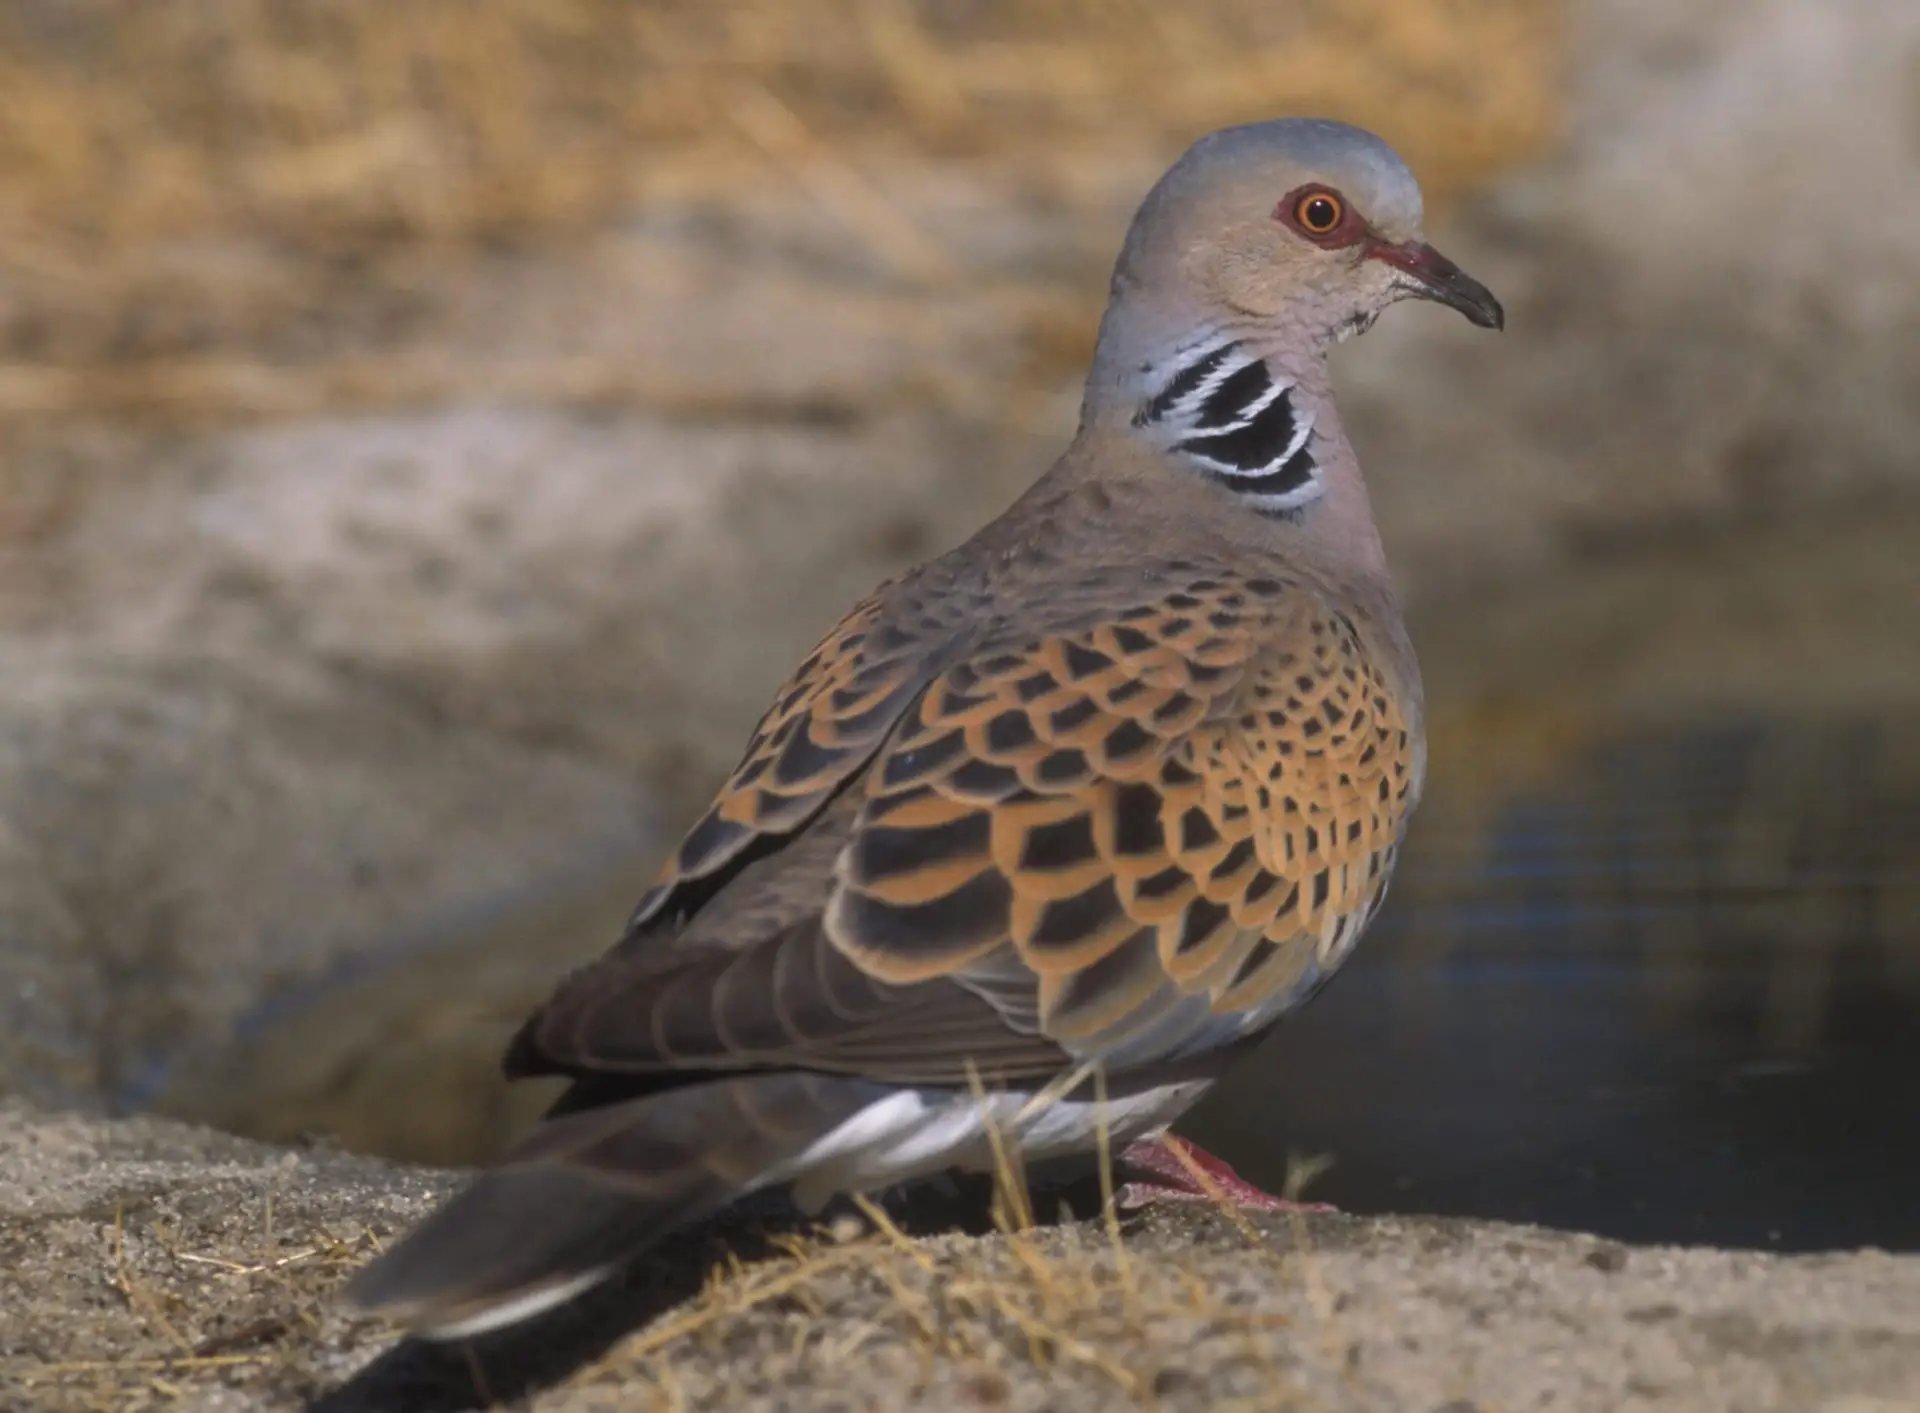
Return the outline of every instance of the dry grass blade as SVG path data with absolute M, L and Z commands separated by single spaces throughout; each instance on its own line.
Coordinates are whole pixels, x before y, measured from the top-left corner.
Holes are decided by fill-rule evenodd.
M 191 1263 L 212 1266 L 233 1274 L 246 1275 L 260 1274 L 285 1268 L 328 1253 L 327 1248 L 308 1248 L 267 1263 L 243 1263 L 192 1253 L 176 1253 L 176 1259 Z
M 969 1060 L 967 1064 L 968 1084 L 980 1117 L 983 1132 L 991 1150 L 995 1183 L 995 1205 L 996 1223 L 1007 1233 L 1024 1230 L 1034 1225 L 1031 1203 L 1018 1153 L 1008 1142 L 1003 1134 L 977 1067 Z
M 116 1203 L 113 1236 L 113 1252 L 114 1270 L 112 1284 L 135 1313 L 152 1321 L 184 1355 L 191 1357 L 195 1345 L 172 1322 L 161 1307 L 159 1300 L 134 1281 L 128 1264 L 123 1204 Z
M 1109 1119 L 1108 1095 L 1104 1067 L 1096 1067 L 1094 1072 L 1097 1112 L 1096 1133 L 1098 1170 L 1102 1201 L 1102 1220 L 1122 1286 L 1130 1319 L 1137 1315 L 1138 1289 L 1120 1228 L 1113 1174 L 1113 1157 Z
M 872 1243 L 854 1243 L 810 1256 L 785 1267 L 777 1263 L 744 1272 L 736 1278 L 715 1280 L 696 1300 L 693 1307 L 682 1314 L 655 1324 L 617 1347 L 614 1353 L 622 1362 L 637 1361 L 727 1317 L 739 1315 L 789 1293 L 826 1272 L 864 1261 L 877 1249 Z
M 855 1193 L 852 1200 L 895 1249 L 930 1273 L 934 1268 L 932 1258 L 912 1242 L 880 1205 L 864 1193 Z
M 1045 1320 L 1022 1308 L 1010 1289 L 998 1284 L 984 1287 L 996 1311 L 1016 1326 L 1028 1337 L 1031 1351 L 1055 1350 L 1073 1360 L 1101 1373 L 1130 1395 L 1140 1392 L 1142 1382 L 1139 1376 L 1108 1353 L 1075 1335 L 1056 1322 Z M 1046 1361 L 1044 1353 L 1035 1353 L 1034 1362 L 1044 1367 Z
M 220 1368 L 262 1363 L 280 1357 L 271 1351 L 249 1354 L 180 1355 L 52 1362 L 44 1363 L 24 1360 L 8 1362 L 16 1374 L 56 1375 L 78 1373 L 127 1372 L 151 1369 L 183 1370 Z
M 876 1263 L 872 1272 L 887 1287 L 893 1308 L 906 1315 L 927 1345 L 945 1352 L 949 1349 L 949 1342 L 928 1300 L 906 1286 L 888 1264 Z M 880 1208 L 863 1194 L 857 1194 L 855 1200 L 884 1235 L 894 1250 L 915 1263 L 931 1277 L 935 1266 L 928 1254 L 916 1248 Z

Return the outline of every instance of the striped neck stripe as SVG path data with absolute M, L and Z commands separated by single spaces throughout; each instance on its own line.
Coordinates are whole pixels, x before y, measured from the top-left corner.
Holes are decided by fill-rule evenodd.
M 1312 413 L 1296 404 L 1292 382 L 1276 375 L 1267 363 L 1230 336 L 1214 336 L 1176 350 L 1163 366 L 1148 365 L 1149 393 L 1132 419 L 1135 427 L 1155 437 L 1169 452 L 1248 499 L 1262 511 L 1291 511 L 1320 495 L 1325 479 L 1311 452 Z

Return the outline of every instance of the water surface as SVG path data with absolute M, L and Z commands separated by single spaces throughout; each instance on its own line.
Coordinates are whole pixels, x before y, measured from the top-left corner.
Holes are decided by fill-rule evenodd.
M 1310 1191 L 1349 1210 L 1466 1214 L 1589 1229 L 1627 1239 L 1804 1249 L 1873 1245 L 1920 1249 L 1920 789 L 1899 722 L 1758 722 L 1653 731 L 1591 746 L 1560 776 L 1497 805 L 1480 831 L 1463 830 L 1440 795 L 1416 824 L 1393 902 L 1346 972 L 1232 1076 L 1184 1126 L 1258 1179 L 1277 1186 L 1292 1152 L 1335 1159 Z

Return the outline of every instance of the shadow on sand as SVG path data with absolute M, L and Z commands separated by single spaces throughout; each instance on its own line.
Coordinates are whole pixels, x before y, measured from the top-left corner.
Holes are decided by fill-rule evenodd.
M 508 1405 L 559 1384 L 603 1356 L 624 1338 L 699 1294 L 716 1264 L 729 1256 L 749 1263 L 780 1253 L 779 1239 L 817 1232 L 821 1221 L 855 1209 L 835 1203 L 821 1219 L 805 1219 L 780 1196 L 741 1204 L 704 1224 L 678 1232 L 642 1256 L 619 1277 L 547 1315 L 487 1336 L 445 1343 L 406 1337 L 345 1382 L 308 1403 L 308 1413 L 456 1413 Z M 982 1176 L 958 1175 L 893 1194 L 883 1205 L 903 1231 L 913 1237 L 947 1233 L 984 1234 L 994 1229 L 992 1179 Z M 1100 1210 L 1098 1178 L 1077 1169 L 1033 1175 L 1035 1209 L 1042 1224 L 1085 1217 Z

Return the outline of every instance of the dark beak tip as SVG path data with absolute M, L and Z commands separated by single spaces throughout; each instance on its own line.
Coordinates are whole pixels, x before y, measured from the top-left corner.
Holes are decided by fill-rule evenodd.
M 1477 327 L 1499 331 L 1505 328 L 1505 312 L 1502 304 L 1487 287 L 1448 262 L 1442 261 L 1443 268 L 1437 271 L 1428 286 L 1430 297 L 1456 310 Z
M 1467 274 L 1429 244 L 1411 242 L 1403 245 L 1381 245 L 1370 251 L 1371 256 L 1395 267 L 1411 277 L 1424 297 L 1453 308 L 1478 327 L 1501 331 L 1505 326 L 1504 307 L 1487 287 Z

